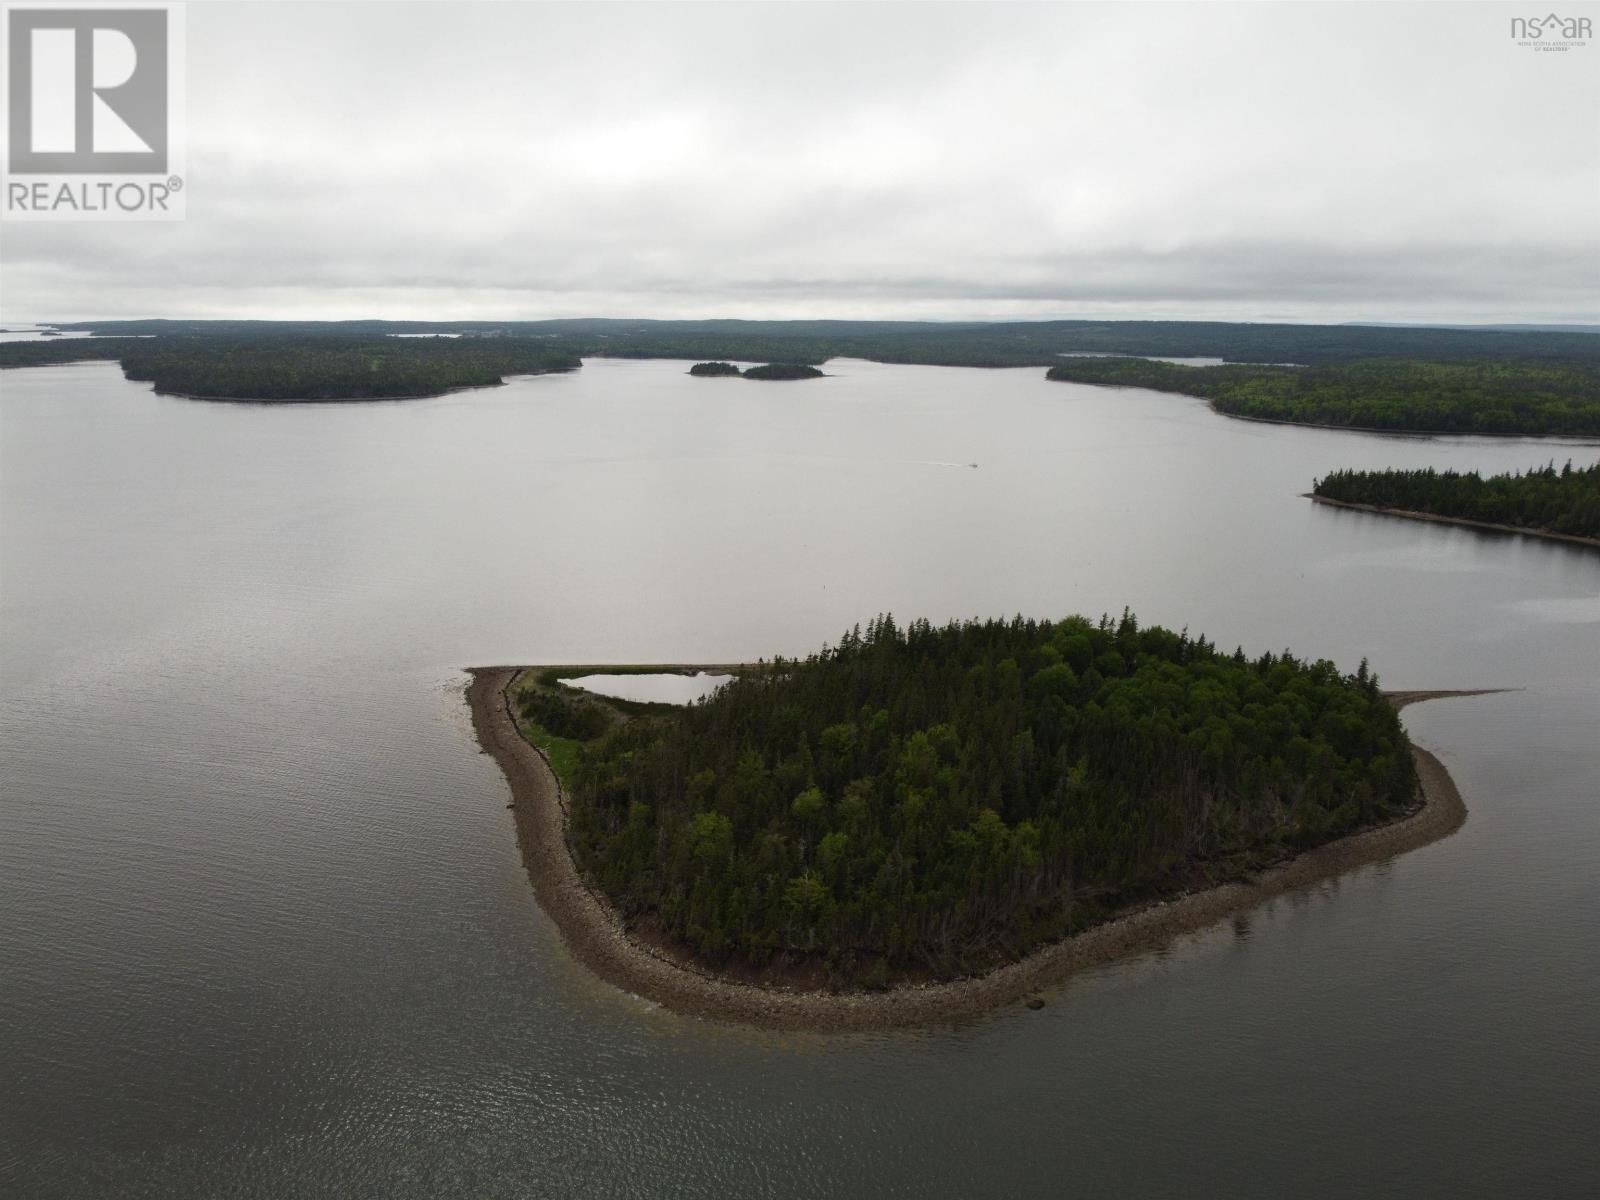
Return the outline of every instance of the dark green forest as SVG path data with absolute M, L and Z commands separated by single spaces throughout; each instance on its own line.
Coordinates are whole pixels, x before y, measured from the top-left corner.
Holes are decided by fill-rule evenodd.
M 770 363 L 752 367 L 742 371 L 732 363 L 721 361 L 696 363 L 688 373 L 700 377 L 730 377 L 741 376 L 748 379 L 765 380 L 791 380 L 819 378 L 825 374 L 818 368 L 804 364 L 786 363 Z
M 497 385 L 507 376 L 578 369 L 582 361 L 542 340 L 519 338 L 319 338 L 290 341 L 179 337 L 126 339 L 68 339 L 0 344 L 0 364 L 16 366 L 99 358 L 119 358 L 127 379 L 150 382 L 163 393 L 238 400 L 343 400 L 436 395 L 455 388 Z
M 0 368 L 45 366 L 88 361 L 118 360 L 130 350 L 136 348 L 142 339 L 133 337 L 93 337 L 89 338 L 60 338 L 48 340 L 0 342 Z
M 1307 367 L 1233 365 L 1192 367 L 1136 359 L 1084 358 L 1058 364 L 1047 373 L 1051 380 L 1148 388 L 1206 398 L 1218 412 L 1236 416 L 1308 424 L 1420 432 L 1600 435 L 1600 360 L 1543 361 L 1483 358 L 1449 362 L 1381 359 Z
M 1482 477 L 1476 472 L 1423 470 L 1335 471 L 1314 483 L 1313 494 L 1334 500 L 1600 539 L 1600 464 L 1574 470 L 1570 459 L 1560 470 L 1552 463 L 1525 472 Z
M 810 379 L 823 377 L 824 372 L 814 366 L 792 363 L 770 363 L 749 368 L 743 372 L 744 378 L 755 380 L 781 381 Z
M 982 971 L 1091 924 L 1133 901 L 1218 882 L 1412 807 L 1419 788 L 1404 731 L 1364 663 L 1354 676 L 1285 653 L 1254 658 L 1124 616 L 1119 620 L 999 621 L 900 627 L 884 616 L 803 661 L 779 659 L 743 674 L 711 698 L 668 716 L 628 719 L 582 750 L 573 773 L 570 835 L 580 865 L 631 920 L 654 923 L 710 963 L 821 962 L 840 986 L 875 986 L 907 972 L 944 977 Z
M 1450 361 L 1477 357 L 1600 360 L 1600 340 L 1592 333 L 1513 329 L 1086 320 L 1005 322 L 780 321 L 707 320 L 689 321 L 586 318 L 523 322 L 348 321 L 344 322 L 194 321 L 143 320 L 79 322 L 61 327 L 107 334 L 214 337 L 236 342 L 327 337 L 370 338 L 399 333 L 458 333 L 462 335 L 543 338 L 580 357 L 600 356 L 820 364 L 835 356 L 934 365 L 1001 366 L 1051 365 L 1064 352 L 1173 356 L 1211 356 L 1234 362 L 1330 363 L 1384 357 Z

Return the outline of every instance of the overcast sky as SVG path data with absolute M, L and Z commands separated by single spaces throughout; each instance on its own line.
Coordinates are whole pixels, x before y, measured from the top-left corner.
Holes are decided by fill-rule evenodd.
M 1321 320 L 1600 321 L 1600 42 L 1560 55 L 1517 47 L 1508 25 L 1528 4 L 713 5 L 188 4 L 188 220 L 180 224 L 4 224 L 0 316 L 8 320 L 138 316 L 536 318 L 557 316 L 1120 317 Z M 1600 24 L 1600 4 L 1561 6 Z

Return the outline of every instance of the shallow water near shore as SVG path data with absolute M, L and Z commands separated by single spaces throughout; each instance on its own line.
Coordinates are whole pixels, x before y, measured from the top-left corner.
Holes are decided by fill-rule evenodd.
M 1600 457 L 1597 448 L 1506 440 L 1389 438 L 1230 421 L 1180 396 L 1045 383 L 1041 371 L 976 371 L 836 362 L 802 388 L 692 380 L 681 363 L 589 361 L 581 372 L 414 402 L 270 408 L 159 398 L 106 363 L 0 374 L 0 1054 L 0 1193 L 23 1196 L 958 1195 L 1359 1193 L 1366 1195 L 1582 1195 L 1600 1173 L 1600 1030 L 1591 1013 L 1600 908 L 1600 554 L 1587 549 L 1317 507 L 1297 495 L 1330 468 L 1427 465 L 1497 470 Z M 1122 611 L 1217 640 L 1373 664 L 1390 688 L 1524 688 L 1408 708 L 1406 725 L 1450 767 L 1470 815 L 1451 839 L 1285 898 L 1158 951 L 1073 977 L 1047 1003 L 928 1032 L 778 1037 L 678 1018 L 599 984 L 567 958 L 522 874 L 500 771 L 474 747 L 459 668 L 495 662 L 727 662 L 810 650 L 881 609 L 903 618 Z

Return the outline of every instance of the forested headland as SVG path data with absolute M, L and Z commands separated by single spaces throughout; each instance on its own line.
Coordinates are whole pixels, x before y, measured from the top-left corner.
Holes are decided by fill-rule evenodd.
M 1312 494 L 1320 498 L 1393 510 L 1600 540 L 1600 464 L 1574 470 L 1570 459 L 1558 470 L 1553 462 L 1530 471 L 1481 477 L 1477 472 L 1422 470 L 1336 471 L 1314 482 Z
M 588 738 L 566 764 L 571 800 L 568 833 L 578 864 L 629 921 L 655 928 L 711 966 L 807 963 L 824 968 L 837 987 L 881 986 L 897 978 L 978 974 L 1148 899 L 1231 880 L 1294 852 L 1409 811 L 1418 801 L 1417 777 L 1403 729 L 1364 663 L 1354 676 L 1283 653 L 1250 658 L 1124 615 L 1121 620 L 995 621 L 901 627 L 885 616 L 805 660 L 776 660 L 744 673 L 708 700 L 676 712 L 602 723 L 577 711 L 538 714 Z
M 1381 359 L 1303 367 L 1259 365 L 1187 366 L 1125 358 L 1082 358 L 1060 363 L 1046 373 L 1050 380 L 1154 389 L 1206 398 L 1217 411 L 1240 417 L 1304 424 L 1415 432 L 1600 436 L 1600 360 L 1555 361 L 1481 358 L 1447 362 Z

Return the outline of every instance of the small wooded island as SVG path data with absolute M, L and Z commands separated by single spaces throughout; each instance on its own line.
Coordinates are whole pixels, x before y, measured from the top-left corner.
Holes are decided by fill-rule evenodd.
M 1140 624 L 1128 613 L 1120 619 L 898 624 L 883 616 L 812 657 L 747 666 L 711 698 L 683 708 L 605 700 L 561 685 L 576 669 L 478 671 L 469 693 L 480 739 L 512 780 L 522 842 L 536 890 L 581 957 L 609 980 L 677 1009 L 788 1027 L 838 1028 L 919 1022 L 1016 999 L 1072 969 L 1197 926 L 1284 890 L 1435 839 L 1457 828 L 1465 812 L 1437 761 L 1409 744 L 1393 704 L 1364 665 L 1353 675 L 1287 654 L 1221 653 L 1204 639 Z
M 1476 472 L 1422 470 L 1336 471 L 1315 482 L 1310 497 L 1323 502 L 1404 517 L 1440 520 L 1485 528 L 1526 533 L 1600 545 L 1600 464 L 1575 470 L 1569 459 L 1560 470 L 1552 462 L 1541 468 L 1483 478 Z
M 822 379 L 822 372 L 815 366 L 809 366 L 804 363 L 767 363 L 761 366 L 751 366 L 742 371 L 731 363 L 695 363 L 690 369 L 690 374 L 712 379 L 724 378 L 765 379 Z
M 824 372 L 816 367 L 804 364 L 792 363 L 769 363 L 749 368 L 743 372 L 744 378 L 756 380 L 781 381 L 814 379 L 824 377 Z
M 796 380 L 822 378 L 825 373 L 816 367 L 797 363 L 772 363 L 751 367 L 742 371 L 733 363 L 722 361 L 700 362 L 691 367 L 688 374 L 699 377 L 738 377 L 757 380 Z

